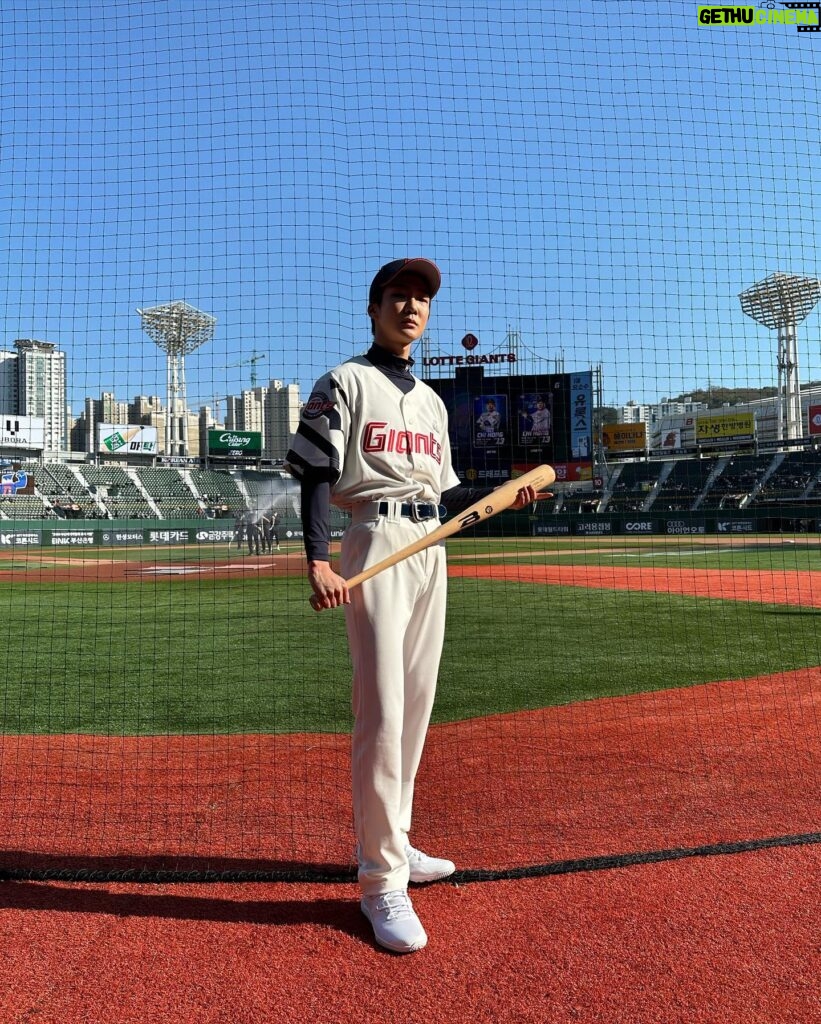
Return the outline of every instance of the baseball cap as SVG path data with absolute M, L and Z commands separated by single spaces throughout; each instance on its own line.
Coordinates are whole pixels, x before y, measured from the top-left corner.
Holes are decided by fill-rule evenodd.
M 385 288 L 402 273 L 409 272 L 416 274 L 423 278 L 429 286 L 431 297 L 435 296 L 441 286 L 441 274 L 436 264 L 425 258 L 418 257 L 412 258 L 397 259 L 382 266 L 373 279 L 369 293 L 369 304 L 380 302 L 382 294 Z

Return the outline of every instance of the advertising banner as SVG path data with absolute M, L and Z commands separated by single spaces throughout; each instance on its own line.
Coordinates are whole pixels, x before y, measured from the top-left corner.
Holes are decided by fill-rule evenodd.
M 565 536 L 570 534 L 571 530 L 570 523 L 568 522 L 553 523 L 549 522 L 535 522 L 533 526 L 533 534 L 536 536 Z
M 679 450 L 682 446 L 682 434 L 681 429 L 675 428 L 661 431 L 659 448 L 667 450 Z
M 588 536 L 604 536 L 613 534 L 613 524 L 610 520 L 588 521 L 581 520 L 574 522 L 574 531 L 577 535 Z
M 120 425 L 100 423 L 98 427 L 98 439 L 97 452 L 105 454 L 119 454 L 152 455 L 156 454 L 158 446 L 158 435 L 155 427 L 128 424 Z
M 187 544 L 189 537 L 189 531 L 186 529 L 177 529 L 175 530 L 148 530 L 147 544 Z
M 48 536 L 51 546 L 90 546 L 96 543 L 95 534 L 93 530 L 90 531 L 52 530 Z
M 224 528 L 220 529 L 206 527 L 196 530 L 194 537 L 197 543 L 230 543 L 233 539 L 235 535 L 235 531 L 233 527 L 229 529 Z
M 136 530 L 107 530 L 100 533 L 100 543 L 104 545 L 138 545 L 143 543 L 144 539 L 144 532 L 141 528 Z
M 808 431 L 809 435 L 817 435 L 821 434 L 821 405 L 810 405 L 808 409 Z
M 233 457 L 239 456 L 258 457 L 262 455 L 262 433 L 253 431 L 208 430 L 208 454 Z
M 556 475 L 556 481 L 562 483 L 567 482 L 584 481 L 588 481 L 592 480 L 592 464 L 579 462 L 565 463 L 560 462 L 553 465 Z
M 0 532 L 0 547 L 31 546 L 39 546 L 42 542 L 42 533 L 38 530 L 33 531 L 5 532 Z
M 34 475 L 18 467 L 12 466 L 0 469 L 0 494 L 4 497 L 12 497 L 18 495 L 24 495 L 31 496 L 35 494 L 35 479 Z
M 646 448 L 646 423 L 619 424 L 608 424 L 602 426 L 602 442 L 607 452 L 617 452 L 643 450 Z
M 732 519 L 730 520 L 717 520 L 716 525 L 716 529 L 717 533 L 752 533 L 756 532 L 756 522 L 752 519 Z
M 592 374 L 588 372 L 570 374 L 570 396 L 571 400 L 570 423 L 571 459 L 582 460 L 590 458 L 592 450 L 592 409 L 593 405 Z
M 6 413 L 0 413 L 0 448 L 14 448 L 43 450 L 45 443 L 45 419 L 38 417 L 20 416 Z
M 653 534 L 656 530 L 656 524 L 653 519 L 645 518 L 627 518 L 623 520 L 622 530 L 625 534 L 642 535 Z
M 755 419 L 753 412 L 741 412 L 707 416 L 697 415 L 696 420 L 696 442 L 701 443 L 713 440 L 734 440 L 754 437 Z
M 706 533 L 706 520 L 702 519 L 690 519 L 681 518 L 679 519 L 669 519 L 665 521 L 665 533 L 668 535 L 701 535 Z

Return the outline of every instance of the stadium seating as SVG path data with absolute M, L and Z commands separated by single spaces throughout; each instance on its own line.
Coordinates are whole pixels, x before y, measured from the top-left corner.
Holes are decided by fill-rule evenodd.
M 699 507 L 704 510 L 742 507 L 763 477 L 772 461 L 772 456 L 741 455 L 728 457 L 718 477 L 712 484 Z
M 188 487 L 179 471 L 172 468 L 144 467 L 137 470 L 139 478 L 146 490 L 150 494 L 161 514 L 162 518 L 188 518 L 201 516 L 203 512 L 201 504 Z
M 610 512 L 637 512 L 642 510 L 659 478 L 663 463 L 642 461 L 622 464 L 611 486 L 604 510 Z
M 47 508 L 41 497 L 30 495 L 17 495 L 13 496 L 0 496 L 0 517 L 11 519 L 30 520 L 52 518 L 54 514 Z
M 35 495 L 18 495 L 0 496 L 0 517 L 8 519 L 41 519 L 52 518 L 54 514 L 45 502 L 42 496 L 43 492 L 40 486 L 41 480 L 40 472 L 41 466 L 37 463 L 24 463 L 19 467 L 24 471 L 35 478 Z
M 821 452 L 813 451 L 807 452 L 795 451 L 786 453 L 773 471 L 764 481 L 754 500 L 756 504 L 791 501 L 808 496 L 814 489 L 821 470 Z
M 96 488 L 99 496 L 112 518 L 141 519 L 156 518 L 156 514 L 126 470 L 120 466 L 104 466 L 83 465 L 80 472 L 92 491 Z
M 213 510 L 216 515 L 238 515 L 244 508 L 246 503 L 244 498 L 232 476 L 226 472 L 193 468 L 191 472 L 191 479 L 201 498 L 209 508 Z
M 58 515 L 74 518 L 85 518 L 94 519 L 107 517 L 87 488 L 81 482 L 69 466 L 62 463 L 49 462 L 38 466 L 35 475 L 37 489 L 48 498 L 49 502 L 55 507 Z M 61 509 L 67 510 L 61 513 Z
M 233 473 L 196 467 L 184 470 L 162 467 L 127 468 L 123 465 L 39 463 L 25 463 L 23 467 L 35 476 L 36 495 L 0 496 L 0 519 L 49 519 L 62 518 L 147 520 L 209 517 L 233 519 L 246 508 L 283 507 L 283 495 L 296 496 L 296 484 L 278 471 L 247 470 Z M 711 511 L 813 500 L 821 498 L 821 450 L 782 452 L 627 462 L 613 466 L 606 489 L 571 487 L 539 505 L 541 516 L 553 512 L 575 514 L 686 511 Z M 334 530 L 345 529 L 347 518 L 332 521 Z
M 653 511 L 681 511 L 691 509 L 704 490 L 713 471 L 716 467 L 717 459 L 681 459 L 664 465 L 670 467 L 666 476 L 661 477 L 661 484 L 650 506 Z

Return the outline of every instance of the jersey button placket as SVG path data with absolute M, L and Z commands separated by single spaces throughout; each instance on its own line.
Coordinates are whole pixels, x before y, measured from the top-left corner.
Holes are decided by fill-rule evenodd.
M 406 406 L 407 396 L 403 395 L 400 401 L 400 411 L 402 415 L 404 429 L 412 439 L 414 432 L 414 420 L 413 415 L 406 412 Z M 412 470 L 416 467 L 414 447 L 412 443 L 408 445 L 408 460 Z

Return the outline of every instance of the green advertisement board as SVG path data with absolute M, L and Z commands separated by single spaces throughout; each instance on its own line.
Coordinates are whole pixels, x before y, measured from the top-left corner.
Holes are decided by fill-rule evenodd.
M 262 453 L 262 432 L 248 431 L 220 430 L 208 430 L 208 455 L 214 455 L 232 457 L 259 457 Z

